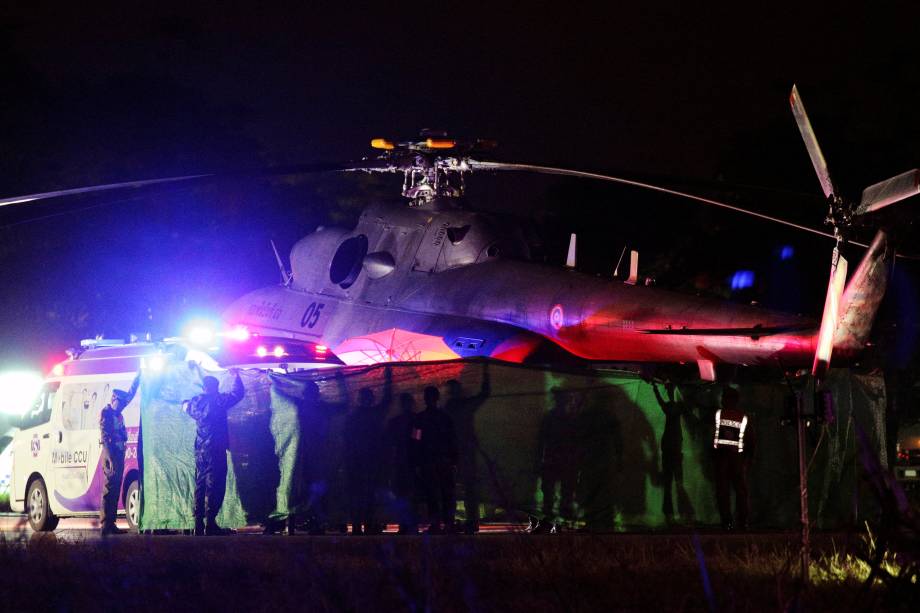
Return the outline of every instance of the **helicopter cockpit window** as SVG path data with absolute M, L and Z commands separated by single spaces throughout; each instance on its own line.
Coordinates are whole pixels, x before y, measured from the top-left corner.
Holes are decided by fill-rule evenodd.
M 351 286 L 356 280 L 362 269 L 363 260 L 368 250 L 368 238 L 364 235 L 359 235 L 343 241 L 334 255 L 330 268 L 330 280 L 345 289 Z
M 488 244 L 480 253 L 478 260 L 480 262 L 498 258 L 513 260 L 517 260 L 526 261 L 530 259 L 530 253 L 527 245 L 516 236 L 511 236 L 504 239 Z
M 28 412 L 22 416 L 20 423 L 20 429 L 26 429 L 47 423 L 50 420 L 55 397 L 61 383 L 52 383 L 44 386 Z
M 457 245 L 465 238 L 471 227 L 472 226 L 468 224 L 461 227 L 451 227 L 447 229 L 447 236 L 452 245 Z

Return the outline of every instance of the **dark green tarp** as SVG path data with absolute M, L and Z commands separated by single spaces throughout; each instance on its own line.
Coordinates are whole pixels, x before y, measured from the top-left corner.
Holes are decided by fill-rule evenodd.
M 567 372 L 495 362 L 467 361 L 382 365 L 279 375 L 244 371 L 245 398 L 230 411 L 227 495 L 218 521 L 230 528 L 256 524 L 298 513 L 321 512 L 332 525 L 348 520 L 345 467 L 349 446 L 343 435 L 345 420 L 361 389 L 369 388 L 380 401 L 388 378 L 392 381 L 392 400 L 379 416 L 382 437 L 388 420 L 400 413 L 399 394 L 410 392 L 421 409 L 423 387 L 436 384 L 444 394 L 448 381 L 457 381 L 467 404 L 452 416 L 467 457 L 475 456 L 475 473 L 458 480 L 458 518 L 464 518 L 464 491 L 474 484 L 479 490 L 483 521 L 522 521 L 543 509 L 537 448 L 542 424 L 553 405 L 555 388 L 577 393 L 581 400 L 571 461 L 577 476 L 576 498 L 580 524 L 587 518 L 593 527 L 623 529 L 664 526 L 661 443 L 666 419 L 649 383 L 634 374 L 616 371 Z M 143 458 L 142 529 L 180 529 L 192 527 L 195 423 L 180 410 L 180 402 L 200 392 L 201 371 L 183 366 L 171 368 L 158 377 L 147 377 L 141 406 Z M 867 512 L 869 502 L 860 490 L 860 467 L 857 460 L 855 424 L 865 429 L 883 461 L 885 389 L 882 379 L 835 370 L 828 380 L 837 402 L 835 423 L 809 429 L 809 458 L 814 454 L 810 483 L 810 499 L 813 516 L 823 528 L 856 522 Z M 741 384 L 741 406 L 750 414 L 758 445 L 751 472 L 752 524 L 762 527 L 794 527 L 798 519 L 798 480 L 795 429 L 780 425 L 788 392 L 783 383 Z M 721 388 L 715 384 L 698 383 L 680 386 L 675 397 L 681 409 L 682 482 L 673 486 L 674 521 L 718 524 L 712 477 L 713 418 Z M 380 484 L 379 518 L 395 522 L 398 503 L 390 487 L 392 454 L 382 452 L 376 466 Z M 325 404 L 320 407 L 298 406 L 306 381 L 317 381 Z M 491 394 L 479 399 L 485 369 L 491 374 Z M 229 390 L 229 375 L 222 373 L 221 390 Z

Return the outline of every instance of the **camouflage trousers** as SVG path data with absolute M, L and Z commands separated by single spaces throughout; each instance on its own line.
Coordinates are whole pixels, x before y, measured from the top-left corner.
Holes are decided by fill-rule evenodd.
M 198 449 L 195 456 L 196 463 L 194 503 L 194 516 L 197 523 L 206 518 L 209 523 L 213 522 L 220 510 L 225 496 L 227 472 L 227 458 L 225 449 Z

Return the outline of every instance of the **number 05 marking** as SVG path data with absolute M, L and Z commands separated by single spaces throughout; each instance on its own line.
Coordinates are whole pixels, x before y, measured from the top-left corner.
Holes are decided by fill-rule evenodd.
M 318 322 L 321 314 L 321 312 L 325 305 L 322 303 L 312 302 L 307 308 L 301 320 L 301 327 L 314 328 Z

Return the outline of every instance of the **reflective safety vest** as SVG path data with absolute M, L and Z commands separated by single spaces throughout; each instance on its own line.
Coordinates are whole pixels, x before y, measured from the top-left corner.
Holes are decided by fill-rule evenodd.
M 744 448 L 744 435 L 748 422 L 748 418 L 741 411 L 735 410 L 727 410 L 723 416 L 723 409 L 718 409 L 715 415 L 715 421 L 714 448 L 736 447 L 739 454 L 742 453 Z

